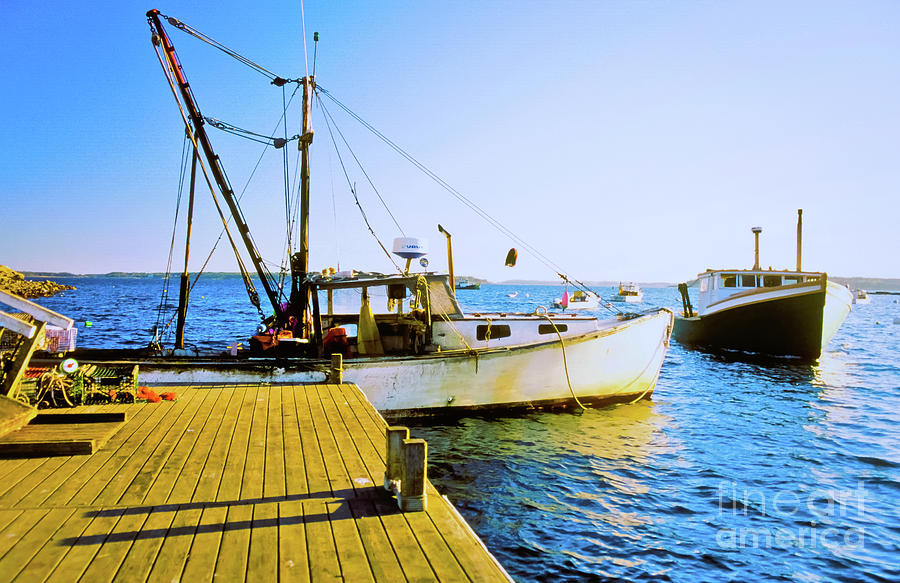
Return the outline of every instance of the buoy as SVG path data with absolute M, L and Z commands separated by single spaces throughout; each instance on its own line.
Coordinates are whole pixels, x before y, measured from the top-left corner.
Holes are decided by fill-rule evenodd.
M 85 327 L 92 327 L 92 322 L 90 321 L 86 321 L 85 323 Z

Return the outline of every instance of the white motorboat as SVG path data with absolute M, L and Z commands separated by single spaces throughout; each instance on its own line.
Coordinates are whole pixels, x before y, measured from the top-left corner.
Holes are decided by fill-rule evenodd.
M 735 350 L 773 356 L 798 357 L 805 360 L 816 360 L 849 313 L 852 296 L 848 288 L 829 280 L 826 273 L 802 271 L 800 258 L 802 219 L 802 210 L 798 215 L 797 271 L 763 269 L 759 267 L 758 237 L 761 229 L 755 226 L 756 248 L 754 267 L 749 270 L 733 269 L 717 270 L 711 269 L 699 275 L 699 304 L 695 313 L 689 297 L 686 284 L 679 284 L 685 311 L 676 317 L 673 337 L 683 344 L 716 350 Z

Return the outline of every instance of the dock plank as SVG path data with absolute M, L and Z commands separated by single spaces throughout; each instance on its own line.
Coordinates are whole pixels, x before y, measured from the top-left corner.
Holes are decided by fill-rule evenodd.
M 303 446 L 297 414 L 297 407 L 295 397 L 298 388 L 292 385 L 283 387 L 282 394 L 282 434 L 284 447 L 283 454 L 284 462 L 286 495 L 290 496 L 297 495 L 305 495 L 309 493 L 306 470 L 307 464 L 304 458 Z
M 0 460 L 0 474 L 19 478 L 0 495 L 0 572 L 24 581 L 193 581 L 197 580 L 368 581 L 509 581 L 506 575 L 451 506 L 427 483 L 428 511 L 401 513 L 394 498 L 382 488 L 386 424 L 354 385 L 233 385 L 178 387 L 177 403 L 93 406 L 90 411 L 128 410 L 127 421 L 100 451 L 90 456 Z
M 137 532 L 131 547 L 123 560 L 115 577 L 116 581 L 122 583 L 142 582 L 146 581 L 156 561 L 165 538 L 166 534 L 170 528 L 178 506 L 170 505 L 145 509 L 149 513 L 139 532 Z
M 303 503 L 298 500 L 279 502 L 278 536 L 279 540 L 279 564 L 278 575 L 280 580 L 286 582 L 310 582 L 310 567 L 307 555 L 307 542 L 303 514 Z

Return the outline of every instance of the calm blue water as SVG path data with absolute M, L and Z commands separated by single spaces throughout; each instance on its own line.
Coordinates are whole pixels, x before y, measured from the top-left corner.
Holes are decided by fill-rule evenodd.
M 900 581 L 900 323 L 900 296 L 873 296 L 871 305 L 856 306 L 817 365 L 779 364 L 734 361 L 690 351 L 673 342 L 652 400 L 575 414 L 539 413 L 501 418 L 470 417 L 451 424 L 413 427 L 412 433 L 429 441 L 430 477 L 453 502 L 517 581 L 617 580 L 646 581 Z M 79 321 L 79 347 L 135 347 L 148 344 L 161 289 L 161 279 L 95 278 L 66 280 L 79 289 L 40 302 Z M 234 339 L 245 339 L 257 320 L 236 277 L 202 280 L 195 292 L 186 339 L 204 349 L 222 349 Z M 492 308 L 528 312 L 562 294 L 562 287 L 486 285 L 480 291 L 459 291 L 460 302 L 469 310 Z M 675 288 L 645 289 L 646 305 L 679 306 Z

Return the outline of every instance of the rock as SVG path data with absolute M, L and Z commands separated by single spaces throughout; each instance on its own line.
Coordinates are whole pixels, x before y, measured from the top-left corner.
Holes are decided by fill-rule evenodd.
M 0 289 L 27 299 L 42 297 L 50 297 L 64 290 L 75 289 L 75 287 L 57 283 L 48 280 L 42 281 L 26 281 L 23 275 L 5 266 L 0 265 Z

